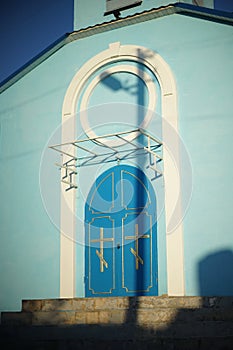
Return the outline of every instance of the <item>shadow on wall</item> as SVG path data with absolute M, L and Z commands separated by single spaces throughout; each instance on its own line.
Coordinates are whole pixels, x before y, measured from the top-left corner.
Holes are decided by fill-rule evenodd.
M 202 296 L 233 296 L 233 252 L 227 249 L 209 255 L 205 258 L 199 262 L 198 268 L 199 286 L 199 294 Z

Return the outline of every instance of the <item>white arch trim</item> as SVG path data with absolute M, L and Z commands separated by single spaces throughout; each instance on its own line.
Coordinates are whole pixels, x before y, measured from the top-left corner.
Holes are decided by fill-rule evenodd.
M 109 68 L 94 78 L 91 82 L 83 95 L 80 107 L 81 112 L 80 117 L 81 124 L 84 130 L 88 137 L 93 138 L 97 136 L 95 132 L 91 128 L 88 121 L 88 114 L 89 100 L 92 93 L 94 89 L 101 80 L 116 72 L 120 73 L 121 72 L 133 73 L 132 74 L 136 75 L 143 80 L 148 91 L 149 101 L 146 114 L 143 119 L 142 123 L 137 127 L 144 129 L 146 129 L 154 113 L 155 108 L 156 104 L 156 92 L 155 85 L 153 81 L 148 73 L 144 72 L 136 67 L 126 64 L 128 65 L 119 65 Z M 108 140 L 102 137 L 101 142 L 110 146 L 118 146 L 122 144 L 122 140 Z M 138 133 L 133 133 L 133 135 L 129 135 L 125 136 L 125 140 L 131 141 L 139 135 L 139 131 Z
M 184 269 L 183 246 L 183 228 L 182 221 L 172 232 L 169 232 L 169 223 L 172 217 L 175 206 L 179 208 L 181 218 L 181 204 L 178 200 L 180 187 L 180 181 L 179 176 L 174 176 L 174 163 L 166 146 L 166 141 L 169 137 L 169 132 L 166 126 L 168 122 L 178 134 L 177 90 L 173 74 L 167 63 L 155 52 L 143 47 L 135 45 L 122 45 L 119 42 L 110 44 L 108 49 L 99 53 L 84 64 L 75 75 L 70 84 L 65 95 L 62 112 L 62 123 L 66 123 L 69 117 L 72 121 L 69 130 L 62 128 L 62 143 L 75 139 L 75 118 L 72 118 L 76 113 L 77 103 L 83 88 L 88 79 L 99 69 L 110 63 L 119 62 L 124 60 L 128 60 L 140 63 L 149 68 L 157 78 L 161 88 L 163 127 L 163 140 L 165 140 L 163 152 L 164 164 L 165 200 L 166 232 L 167 272 L 168 295 L 180 296 L 184 295 Z M 60 240 L 61 244 L 60 263 L 60 297 L 67 298 L 75 296 L 75 243 L 73 238 L 75 237 L 75 215 L 71 214 L 76 211 L 75 190 L 65 192 L 65 185 L 61 184 L 61 233 Z M 172 143 L 173 151 L 173 157 L 179 158 L 179 144 L 178 139 Z M 69 232 L 69 237 L 62 233 Z M 176 167 L 180 167 L 176 160 Z M 67 202 L 70 209 L 71 210 L 67 210 Z

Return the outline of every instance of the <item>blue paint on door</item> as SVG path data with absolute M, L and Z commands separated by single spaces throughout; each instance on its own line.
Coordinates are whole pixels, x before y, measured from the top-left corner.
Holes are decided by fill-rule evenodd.
M 156 208 L 156 200 L 154 190 L 150 182 L 142 170 L 136 167 L 125 165 L 119 165 L 109 169 L 100 175 L 93 185 L 89 193 L 85 207 L 85 286 L 86 296 L 122 296 L 145 295 L 158 295 L 157 264 L 157 231 Z

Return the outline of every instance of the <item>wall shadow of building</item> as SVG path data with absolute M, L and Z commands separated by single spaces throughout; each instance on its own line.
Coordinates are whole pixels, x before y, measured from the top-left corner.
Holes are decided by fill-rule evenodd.
M 207 257 L 200 261 L 198 268 L 199 284 L 199 290 L 201 296 L 209 296 L 213 295 L 218 296 L 226 296 L 233 295 L 233 254 L 231 250 L 226 249 L 209 255 Z

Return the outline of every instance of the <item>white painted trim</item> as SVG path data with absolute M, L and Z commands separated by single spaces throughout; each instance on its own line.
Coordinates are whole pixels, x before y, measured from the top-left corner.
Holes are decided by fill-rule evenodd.
M 181 204 L 178 200 L 178 196 L 180 188 L 180 181 L 179 176 L 174 176 L 174 163 L 169 151 L 169 147 L 166 147 L 166 142 L 170 142 L 169 139 L 168 122 L 178 134 L 177 90 L 174 77 L 170 68 L 166 62 L 155 52 L 144 47 L 133 45 L 122 45 L 118 42 L 109 45 L 108 49 L 98 54 L 85 63 L 75 75 L 68 88 L 65 96 L 62 113 L 62 123 L 66 122 L 68 118 L 72 118 L 74 125 L 75 119 L 77 103 L 83 88 L 88 79 L 101 68 L 108 64 L 125 60 L 141 63 L 151 70 L 158 79 L 161 89 L 163 125 L 164 157 L 165 204 L 167 248 L 167 265 L 168 287 L 168 295 L 184 295 L 184 270 L 183 247 L 183 227 L 182 222 L 175 228 L 171 231 L 171 222 L 175 207 L 179 207 L 177 212 L 181 214 Z M 66 192 L 63 184 L 61 187 L 61 236 L 60 293 L 60 297 L 71 297 L 75 296 L 74 291 L 75 279 L 74 275 L 75 269 L 74 241 L 66 237 L 67 232 L 71 238 L 75 236 L 75 226 L 73 213 L 75 213 L 75 190 Z M 179 144 L 178 139 L 173 141 L 172 156 L 176 158 L 176 165 L 179 174 Z M 69 135 L 67 131 L 62 132 L 62 143 L 75 139 L 74 134 L 75 126 L 73 125 Z M 66 211 L 67 203 L 70 210 Z

